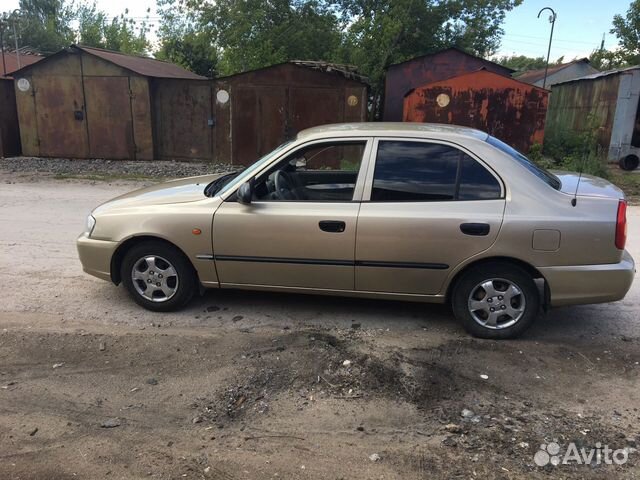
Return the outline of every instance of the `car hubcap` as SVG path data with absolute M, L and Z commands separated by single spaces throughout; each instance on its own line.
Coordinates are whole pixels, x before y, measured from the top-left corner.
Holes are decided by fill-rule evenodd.
M 173 297 L 177 291 L 178 287 L 178 276 L 176 271 L 172 264 L 165 259 L 159 256 L 149 255 L 141 258 L 134 264 L 131 275 L 133 284 L 137 292 L 146 299 L 155 302 L 163 302 L 167 301 Z
M 510 281 L 505 279 L 491 279 L 479 283 L 471 292 L 468 302 L 468 308 L 471 315 L 476 322 L 484 327 L 492 329 L 500 329 L 510 327 L 519 321 L 524 314 L 526 304 L 524 295 L 522 291 L 517 285 Z

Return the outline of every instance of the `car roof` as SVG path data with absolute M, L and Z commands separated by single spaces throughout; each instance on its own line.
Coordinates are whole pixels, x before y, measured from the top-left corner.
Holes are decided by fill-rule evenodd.
M 450 139 L 459 138 L 486 140 L 489 135 L 485 132 L 467 127 L 452 125 L 428 123 L 396 122 L 362 122 L 358 123 L 348 123 L 332 124 L 314 127 L 300 131 L 297 136 L 298 140 L 317 138 L 353 136 L 394 136 Z

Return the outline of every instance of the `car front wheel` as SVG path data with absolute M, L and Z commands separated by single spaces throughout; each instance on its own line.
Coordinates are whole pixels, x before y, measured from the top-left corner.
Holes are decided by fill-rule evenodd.
M 192 297 L 196 288 L 196 275 L 190 263 L 183 253 L 173 246 L 157 241 L 148 241 L 134 246 L 125 254 L 121 267 L 121 277 L 124 285 L 134 300 L 140 305 L 152 311 L 169 311 L 178 309 L 186 304 Z
M 505 265 L 496 263 L 477 266 L 464 273 L 454 287 L 452 298 L 452 305 L 455 316 L 469 333 L 479 338 L 498 339 L 515 338 L 525 331 L 534 321 L 539 314 L 540 298 L 535 282 L 525 270 L 515 265 Z

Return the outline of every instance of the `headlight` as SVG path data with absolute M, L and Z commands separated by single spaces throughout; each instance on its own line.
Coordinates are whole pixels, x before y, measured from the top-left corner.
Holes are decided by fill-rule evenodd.
M 95 226 L 96 222 L 95 218 L 91 215 L 88 215 L 87 219 L 86 228 L 86 233 L 90 236 Z

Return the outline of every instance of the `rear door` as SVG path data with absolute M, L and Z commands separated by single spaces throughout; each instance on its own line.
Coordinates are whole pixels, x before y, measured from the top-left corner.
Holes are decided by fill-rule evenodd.
M 457 146 L 437 141 L 389 138 L 374 141 L 375 167 L 369 169 L 358 220 L 356 247 L 355 284 L 358 291 L 366 291 L 431 295 L 439 293 L 450 270 L 464 260 L 485 250 L 493 244 L 501 227 L 505 205 L 504 188 L 498 176 L 479 160 Z

